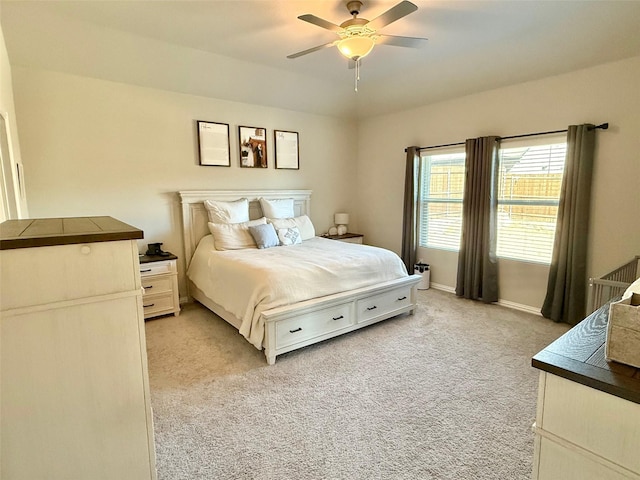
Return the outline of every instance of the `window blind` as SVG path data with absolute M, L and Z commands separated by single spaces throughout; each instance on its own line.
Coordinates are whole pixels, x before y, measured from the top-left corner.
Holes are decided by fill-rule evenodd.
M 464 188 L 465 168 L 465 154 L 463 148 L 451 153 L 443 153 L 426 155 L 422 155 L 420 209 L 419 244 L 423 247 L 458 250 L 460 242 L 462 219 L 462 204 Z
M 550 263 L 552 254 L 556 223 L 566 152 L 566 142 L 553 144 L 528 146 L 512 148 L 501 148 L 499 157 L 497 236 L 497 256 L 502 257 L 535 262 Z

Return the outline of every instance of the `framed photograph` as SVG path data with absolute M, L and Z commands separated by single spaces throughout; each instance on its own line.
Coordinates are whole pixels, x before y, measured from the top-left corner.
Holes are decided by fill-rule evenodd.
M 240 156 L 240 166 L 248 168 L 267 168 L 267 146 L 266 131 L 264 128 L 239 126 L 239 136 L 238 136 Z
M 299 169 L 299 151 L 298 132 L 285 131 L 281 130 L 274 130 L 275 150 L 275 169 Z
M 199 163 L 203 166 L 223 166 L 230 167 L 230 151 L 229 128 L 229 124 L 203 121 L 197 121 L 197 126 L 199 149 Z

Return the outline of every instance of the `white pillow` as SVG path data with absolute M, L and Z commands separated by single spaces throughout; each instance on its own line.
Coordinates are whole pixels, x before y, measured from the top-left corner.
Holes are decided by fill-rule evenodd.
M 303 215 L 298 217 L 277 219 L 275 218 L 268 218 L 268 222 L 273 224 L 273 225 L 276 230 L 283 228 L 297 227 L 300 232 L 302 241 L 315 237 L 315 229 L 313 223 L 307 215 Z
M 295 216 L 294 207 L 294 198 L 268 200 L 261 197 L 259 200 L 262 210 L 263 216 L 270 218 L 290 218 Z
M 623 299 L 634 296 L 632 295 L 634 294 L 640 294 L 640 278 L 638 278 L 628 287 L 622 296 Z
M 208 212 L 209 222 L 220 224 L 232 224 L 245 222 L 249 221 L 249 203 L 247 198 L 242 198 L 235 201 L 225 201 L 205 200 L 204 205 Z
M 216 250 L 233 250 L 253 248 L 257 248 L 256 244 L 249 230 L 250 226 L 266 224 L 266 218 L 263 217 L 259 219 L 241 223 L 232 224 L 208 223 L 209 229 L 213 237 Z
M 285 228 L 277 229 L 278 237 L 282 246 L 288 246 L 302 243 L 302 240 L 299 229 L 296 227 L 289 227 Z

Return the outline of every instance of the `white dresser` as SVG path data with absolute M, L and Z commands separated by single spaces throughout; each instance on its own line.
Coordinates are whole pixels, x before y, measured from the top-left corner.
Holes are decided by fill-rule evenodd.
M 1 374 L 0 405 L 0 477 L 7 480 L 107 479 L 134 480 L 156 479 L 153 427 L 149 393 L 142 295 L 136 239 L 142 238 L 142 231 L 109 217 L 14 220 L 0 224 L 0 370 Z
M 608 305 L 597 311 L 535 356 L 532 362 L 533 366 L 541 370 L 539 386 L 537 415 L 534 427 L 535 437 L 535 451 L 533 475 L 534 480 L 620 480 L 627 479 L 640 480 L 640 369 L 604 360 L 604 346 L 608 309 Z

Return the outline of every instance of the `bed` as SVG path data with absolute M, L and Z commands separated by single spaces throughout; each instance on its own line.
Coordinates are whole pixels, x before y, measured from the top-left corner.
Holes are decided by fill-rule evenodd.
M 263 249 L 235 250 L 216 252 L 208 223 L 210 219 L 204 202 L 232 202 L 248 198 L 249 218 L 257 222 L 265 216 L 259 199 L 275 202 L 293 198 L 293 216 L 303 218 L 310 213 L 311 190 L 201 190 L 178 192 L 182 209 L 188 295 L 234 326 L 255 347 L 264 350 L 268 365 L 275 364 L 276 356 L 406 313 L 412 314 L 416 305 L 416 290 L 422 276 L 409 275 L 396 254 L 383 249 L 314 237 L 294 246 Z M 307 269 L 316 282 L 312 288 L 297 288 L 308 284 L 307 280 L 298 280 L 287 287 L 287 300 L 281 300 L 269 287 L 270 281 L 288 276 L 281 273 L 285 267 L 293 278 Z M 264 258 L 284 254 L 278 261 L 278 272 L 269 272 Z M 351 264 L 352 275 L 336 274 L 331 258 L 340 259 L 346 272 Z M 315 258 L 324 258 L 329 263 L 316 265 Z M 381 258 L 386 258 L 389 265 L 381 263 Z

